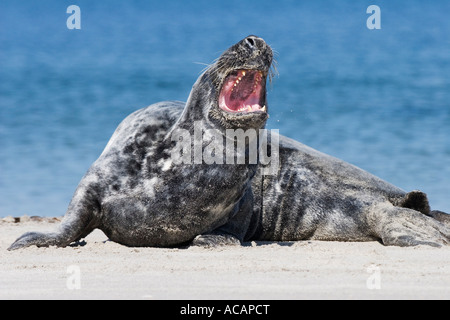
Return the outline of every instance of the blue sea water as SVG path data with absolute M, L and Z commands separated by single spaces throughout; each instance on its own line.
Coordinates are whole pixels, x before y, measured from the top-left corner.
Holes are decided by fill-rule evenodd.
M 0 216 L 38 215 L 47 216 L 63 215 L 78 183 L 92 162 L 98 157 L 120 121 L 133 111 L 161 100 L 186 100 L 193 84 L 206 64 L 212 62 L 225 49 L 251 33 L 262 37 L 275 49 L 279 75 L 270 86 L 268 96 L 270 115 L 268 126 L 321 151 L 354 164 L 406 190 L 420 189 L 428 194 L 433 208 L 450 212 L 450 34 L 450 1 L 389 1 L 385 0 L 339 1 L 326 0 L 308 1 L 229 0 L 225 1 L 120 1 L 58 0 L 32 1 L 1 0 L 0 5 Z M 369 30 L 366 26 L 367 6 L 377 4 L 381 10 L 381 30 Z M 68 30 L 66 8 L 74 3 L 81 8 L 81 30 Z

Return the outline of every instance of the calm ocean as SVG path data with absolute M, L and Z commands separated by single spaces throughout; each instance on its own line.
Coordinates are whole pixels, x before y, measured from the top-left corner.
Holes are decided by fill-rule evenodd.
M 186 100 L 193 84 L 206 63 L 210 63 L 225 49 L 249 34 L 261 36 L 276 50 L 279 75 L 269 88 L 270 119 L 267 128 L 273 128 L 314 148 L 354 164 L 406 190 L 420 189 L 428 194 L 433 208 L 450 212 L 450 18 L 450 1 L 331 1 L 234 0 L 222 1 L 125 1 L 57 0 L 35 1 L 1 0 L 0 5 L 0 216 L 40 215 L 45 216 L 63 215 L 78 183 L 92 162 L 99 156 L 119 122 L 133 111 L 162 100 Z M 381 30 L 368 30 L 366 8 L 373 3 L 381 8 Z M 69 30 L 66 25 L 68 5 L 77 4 L 81 10 L 81 30 Z

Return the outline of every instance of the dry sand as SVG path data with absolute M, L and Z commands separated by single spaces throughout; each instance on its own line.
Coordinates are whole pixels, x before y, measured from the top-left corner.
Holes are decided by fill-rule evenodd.
M 5 250 L 18 237 L 26 231 L 50 231 L 57 227 L 57 222 L 41 221 L 29 221 L 15 223 L 13 219 L 2 219 L 0 223 L 0 299 L 413 299 L 450 299 L 450 246 L 438 249 L 423 246 L 410 248 L 386 247 L 377 242 L 357 243 L 311 241 L 274 243 L 253 242 L 243 246 L 204 248 L 191 247 L 186 249 L 132 248 L 108 241 L 101 231 L 97 230 L 85 239 L 85 245 L 63 248 L 42 248 L 32 247 L 11 252 Z

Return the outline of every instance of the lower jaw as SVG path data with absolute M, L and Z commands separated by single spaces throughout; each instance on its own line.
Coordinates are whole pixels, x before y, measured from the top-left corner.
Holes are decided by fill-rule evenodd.
M 256 105 L 250 105 L 244 106 L 235 110 L 230 109 L 226 107 L 221 107 L 222 110 L 229 113 L 233 114 L 237 114 L 241 113 L 245 114 L 249 114 L 257 112 L 267 112 L 267 109 L 265 105 L 262 106 L 262 107 L 258 104 L 254 104 Z
M 253 129 L 258 130 L 264 128 L 266 122 L 269 117 L 268 113 L 263 111 L 247 112 L 235 113 L 237 112 L 228 112 L 218 108 L 216 114 L 219 116 L 213 117 L 220 120 L 220 124 L 226 129 L 245 129 L 243 130 Z

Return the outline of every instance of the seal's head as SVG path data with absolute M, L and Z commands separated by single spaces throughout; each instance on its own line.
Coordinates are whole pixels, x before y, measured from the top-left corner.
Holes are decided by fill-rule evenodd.
M 199 111 L 201 103 L 202 119 L 206 118 L 217 126 L 227 129 L 235 129 L 239 128 L 246 129 L 258 129 L 263 128 L 268 117 L 268 113 L 266 97 L 266 78 L 272 76 L 271 63 L 272 65 L 273 54 L 271 49 L 264 40 L 255 36 L 248 36 L 225 51 L 202 75 L 194 86 L 191 96 L 197 102 L 195 107 Z M 200 97 L 202 102 L 198 103 Z
M 269 74 L 273 56 L 272 50 L 263 39 L 253 36 L 248 36 L 224 52 L 212 67 L 208 70 L 212 81 L 216 88 L 216 99 L 215 104 L 210 110 L 210 117 L 218 121 L 226 128 L 259 128 L 263 127 L 268 117 L 266 95 L 266 79 Z

